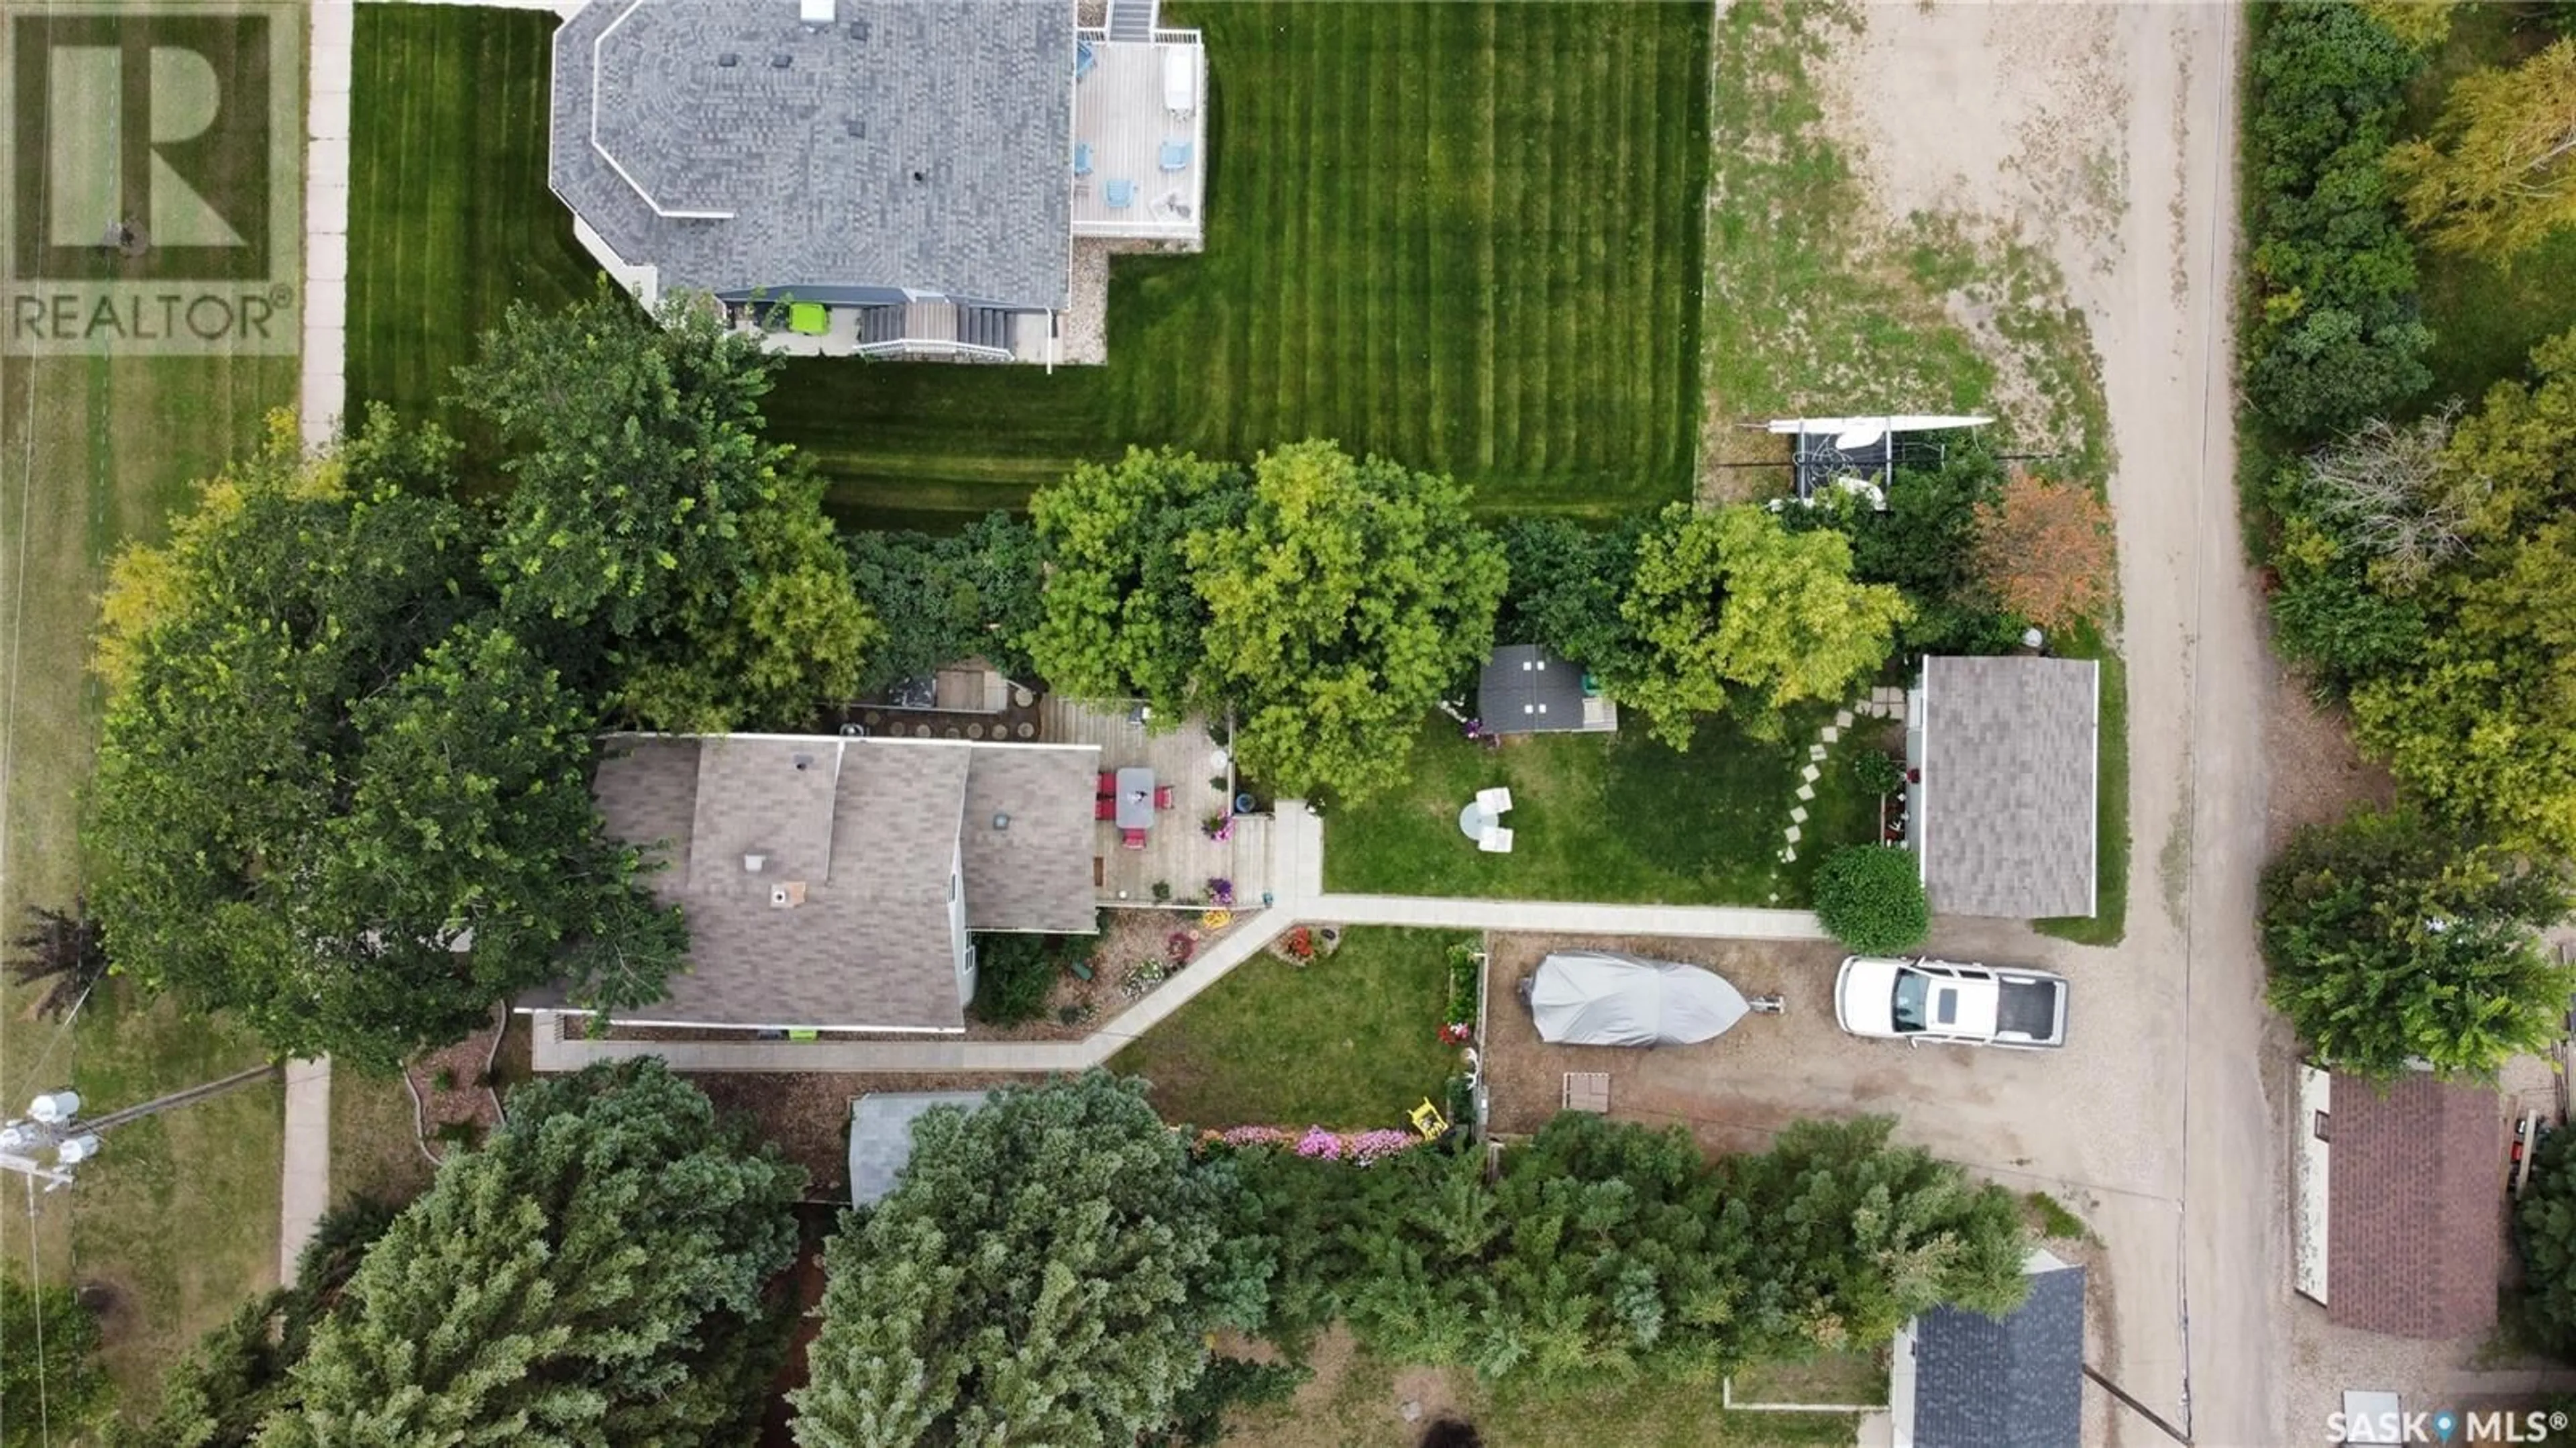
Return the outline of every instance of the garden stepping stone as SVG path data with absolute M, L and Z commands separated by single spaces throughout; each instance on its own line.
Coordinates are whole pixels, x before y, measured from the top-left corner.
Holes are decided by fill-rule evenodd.
M 1793 847 L 1783 848 L 1780 858 L 1785 862 L 1794 862 L 1798 855 Z
M 1803 806 L 1792 807 L 1790 814 L 1793 824 L 1803 824 L 1808 817 L 1808 813 Z
M 1823 743 L 1811 745 L 1809 752 L 1809 760 L 1823 760 L 1827 755 L 1827 749 Z
M 1821 730 L 1819 738 L 1823 743 L 1828 744 L 1835 742 L 1839 739 L 1841 731 L 1839 727 L 1828 725 Z
M 1814 800 L 1816 794 L 1815 787 L 1810 783 L 1802 783 L 1796 793 L 1796 798 L 1802 802 Z
M 1819 778 L 1820 772 L 1816 764 L 1810 763 L 1802 768 L 1801 778 L 1805 781 L 1811 783 Z
M 1855 718 L 1854 711 L 1850 709 L 1843 709 L 1838 711 L 1835 717 L 1835 728 L 1848 729 L 1853 725 Z
M 1785 837 L 1792 846 L 1801 838 L 1801 831 L 1798 825 L 1792 824 L 1785 832 Z

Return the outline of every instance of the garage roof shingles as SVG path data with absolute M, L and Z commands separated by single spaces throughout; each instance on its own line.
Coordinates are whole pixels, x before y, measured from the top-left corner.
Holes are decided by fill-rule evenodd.
M 1917 1448 L 2079 1448 L 2081 1434 L 2085 1272 L 2081 1267 L 2061 1266 L 2032 1274 L 2027 1302 L 2000 1321 L 1947 1305 L 1925 1313 L 1916 1323 L 1913 1441 Z
M 1933 656 L 1923 660 L 1922 829 L 1925 887 L 1933 908 L 1942 913 L 2027 919 L 2092 915 L 2096 909 L 2096 812 L 2099 666 L 2091 661 L 2020 656 L 1971 658 Z
M 2337 1324 L 2412 1338 L 2450 1338 L 2482 1333 L 2494 1324 L 2505 1233 L 2503 1199 L 2507 1136 L 2503 1109 L 2493 1088 L 2441 1081 L 2426 1072 L 2409 1072 L 2387 1084 L 2338 1073 L 2333 1080 L 2329 1121 L 2328 1316 Z

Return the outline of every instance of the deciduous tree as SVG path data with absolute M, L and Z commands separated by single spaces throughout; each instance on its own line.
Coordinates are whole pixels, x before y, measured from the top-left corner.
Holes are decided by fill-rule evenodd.
M 1538 515 L 1514 518 L 1499 529 L 1508 575 L 1508 589 L 1496 627 L 1497 642 L 1542 645 L 1582 665 L 1613 688 L 1641 671 L 1640 640 L 1620 609 L 1634 571 L 1638 541 L 1648 520 L 1632 513 L 1608 528 L 1594 529 L 1562 516 Z
M 513 1093 L 510 1118 L 482 1147 L 450 1157 L 428 1193 L 404 1210 L 365 1256 L 340 1307 L 321 1322 L 293 1376 L 297 1405 L 272 1418 L 260 1442 L 270 1448 L 439 1443 L 462 1445 L 700 1445 L 751 1441 L 786 1344 L 787 1308 L 769 1289 L 797 1248 L 793 1210 L 804 1176 L 740 1128 L 720 1123 L 703 1093 L 649 1058 L 540 1082 Z
M 634 885 L 635 856 L 602 841 L 586 789 L 592 710 L 519 640 L 494 624 L 472 580 L 473 522 L 450 502 L 388 482 L 378 463 L 410 453 L 381 423 L 337 458 L 300 462 L 290 436 L 225 476 L 165 549 L 130 553 L 119 566 L 109 605 L 114 680 L 86 834 L 103 867 L 92 896 L 110 954 L 147 988 L 173 990 L 195 1008 L 237 1010 L 278 1050 L 383 1067 L 475 1027 L 505 994 L 562 978 L 604 1005 L 651 1000 L 680 954 L 681 924 Z
M 2439 246 L 2504 262 L 2529 250 L 2551 233 L 2576 222 L 2576 37 L 2559 41 L 2510 68 L 2490 67 L 2455 80 L 2431 135 L 2395 147 L 2386 164 L 2400 187 L 2409 220 Z
M 2575 974 L 2542 956 L 2536 930 L 2563 915 L 2568 903 L 2560 865 L 2505 853 L 2461 832 L 2403 811 L 2364 811 L 2332 826 L 2311 826 L 2295 837 L 2262 876 L 2261 940 L 2270 975 L 2270 995 L 2322 1063 L 2357 1073 L 2386 1076 L 2421 1058 L 2446 1075 L 2484 1076 L 2515 1054 L 2543 1049 L 2558 1036 Z
M 846 540 L 857 592 L 886 630 L 886 638 L 869 652 L 861 687 L 872 691 L 979 654 L 1011 677 L 1026 677 L 1036 670 L 1020 645 L 1044 617 L 1040 591 L 1046 580 L 1037 535 L 1029 522 L 995 511 L 955 535 L 870 531 L 855 533 Z
M 2103 619 L 2114 593 L 2114 554 L 2110 510 L 2097 493 L 2082 485 L 2018 469 L 2006 478 L 1996 498 L 1978 508 L 1975 553 L 1977 572 L 2004 608 L 2046 630 L 2067 630 Z
M 874 628 L 850 586 L 846 561 L 819 510 L 821 490 L 785 446 L 764 438 L 760 406 L 779 363 L 747 336 L 725 330 L 701 299 L 674 297 L 654 317 L 604 286 L 593 298 L 552 314 L 515 305 L 459 375 L 460 399 L 502 439 L 501 469 L 513 480 L 481 555 L 507 622 L 588 685 L 584 662 L 597 658 L 611 702 L 650 727 L 705 730 L 805 727 L 818 701 L 849 698 Z
M 1038 1088 L 1002 1090 L 974 1112 L 936 1109 L 915 1124 L 913 1156 L 892 1194 L 849 1215 L 829 1247 L 821 1332 L 808 1351 L 811 1385 L 795 1394 L 795 1435 L 804 1448 L 909 1448 L 914 1445 L 1125 1444 L 1166 1424 L 1210 1363 L 1206 1336 L 1216 1325 L 1259 1326 L 1263 1264 L 1220 1238 L 1236 1189 L 1229 1161 L 1197 1161 L 1145 1103 L 1140 1085 L 1095 1074 Z
M 1898 589 L 1853 581 L 1849 544 L 1835 531 L 1789 533 L 1769 511 L 1745 504 L 1704 513 L 1675 503 L 1643 537 L 1622 615 L 1643 639 L 1647 653 L 1642 672 L 1619 695 L 1645 712 L 1657 737 L 1685 749 L 1695 730 L 1694 716 L 1727 708 L 1731 688 L 1752 689 L 1759 698 L 1756 726 L 1783 705 L 1811 699 L 1834 699 L 1887 659 L 1896 629 L 1911 613 Z
M 1495 613 L 1506 584 L 1502 552 L 1467 512 L 1468 489 L 1443 476 L 1418 473 L 1376 457 L 1357 462 L 1328 442 L 1304 442 L 1265 453 L 1253 467 L 1250 496 L 1237 526 L 1195 530 L 1183 547 L 1208 618 L 1201 639 L 1215 696 L 1235 709 L 1236 749 L 1245 769 L 1285 793 L 1329 790 L 1346 802 L 1401 781 L 1419 723 L 1447 688 L 1490 651 Z
M 1047 568 L 1042 615 L 1022 643 L 1038 670 L 1057 691 L 1088 697 L 1141 697 L 1167 715 L 1179 715 L 1209 696 L 1202 644 L 1208 614 L 1184 558 L 1183 541 L 1197 529 L 1236 526 L 1249 499 L 1239 471 L 1189 454 L 1132 449 L 1115 465 L 1086 464 L 1032 496 L 1031 512 Z
M 50 1448 L 55 1442 L 72 1443 L 104 1415 L 110 1403 L 111 1385 L 96 1356 L 102 1339 L 96 1319 L 64 1285 L 30 1286 L 9 1270 L 0 1272 L 0 1367 L 0 1448 Z

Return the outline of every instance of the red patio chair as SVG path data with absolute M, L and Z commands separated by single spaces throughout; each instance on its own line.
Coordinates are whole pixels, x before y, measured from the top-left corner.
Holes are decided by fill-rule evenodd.
M 1147 831 L 1140 829 L 1127 829 L 1122 831 L 1122 847 L 1131 850 L 1143 850 L 1147 843 Z
M 1117 803 L 1114 798 L 1102 797 L 1095 801 L 1095 819 L 1101 821 L 1115 820 Z
M 1116 776 L 1114 771 L 1103 771 L 1098 774 L 1097 795 L 1104 798 L 1114 797 L 1116 786 Z
M 1174 788 L 1168 784 L 1155 787 L 1153 799 L 1154 808 L 1159 811 L 1167 811 L 1174 808 Z

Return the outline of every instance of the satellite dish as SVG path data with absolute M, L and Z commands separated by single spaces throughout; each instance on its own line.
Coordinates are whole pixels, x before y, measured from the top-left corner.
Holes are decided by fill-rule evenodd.
M 1862 425 L 1837 434 L 1834 439 L 1834 448 L 1844 451 L 1851 451 L 1870 447 L 1880 442 L 1886 435 L 1884 428 L 1876 425 Z

